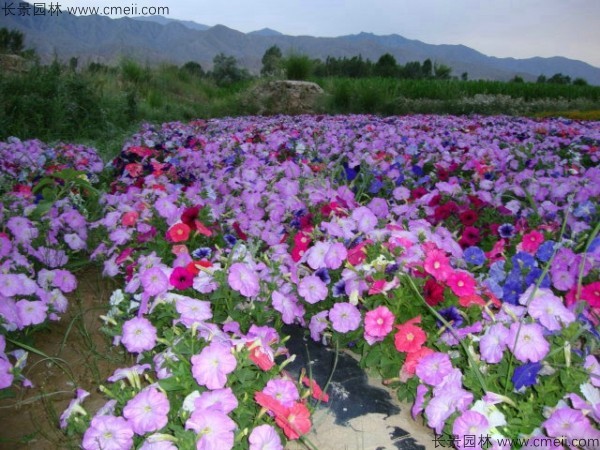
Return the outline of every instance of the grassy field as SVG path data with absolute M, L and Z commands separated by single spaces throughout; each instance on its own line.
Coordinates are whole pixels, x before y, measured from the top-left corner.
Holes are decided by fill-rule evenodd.
M 57 63 L 47 66 L 37 66 L 22 74 L 0 74 L 0 140 L 15 136 L 22 139 L 37 138 L 47 141 L 70 141 L 93 145 L 107 158 L 118 152 L 125 138 L 138 128 L 141 122 L 187 121 L 192 119 L 256 114 L 257 106 L 252 97 L 252 88 L 265 80 L 256 79 L 219 87 L 214 80 L 175 66 L 166 65 L 150 68 L 125 59 L 118 67 L 99 66 L 76 71 Z M 461 114 L 503 114 L 543 116 L 570 115 L 577 119 L 598 119 L 600 108 L 600 87 L 527 83 L 508 83 L 489 81 L 426 80 L 402 80 L 387 78 L 350 79 L 346 78 L 318 78 L 311 80 L 321 85 L 327 94 L 315 108 L 316 112 L 329 114 L 346 113 L 369 113 L 385 115 L 420 113 Z M 270 111 L 275 114 L 287 111 Z

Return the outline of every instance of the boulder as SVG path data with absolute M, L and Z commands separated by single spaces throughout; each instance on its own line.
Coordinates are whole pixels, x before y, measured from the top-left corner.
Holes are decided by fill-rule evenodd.
M 31 62 L 24 58 L 20 56 L 12 54 L 0 54 L 0 72 L 11 73 L 20 73 L 27 72 L 30 68 Z
M 323 89 L 317 84 L 312 82 L 289 80 L 272 80 L 257 86 L 250 91 L 249 96 L 249 100 L 257 109 L 257 113 L 261 115 L 280 114 L 309 114 L 318 112 L 319 101 L 324 94 Z

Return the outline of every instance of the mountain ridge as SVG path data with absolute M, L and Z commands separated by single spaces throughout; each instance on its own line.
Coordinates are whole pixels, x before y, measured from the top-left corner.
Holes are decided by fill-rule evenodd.
M 600 85 L 600 69 L 584 62 L 559 56 L 547 58 L 537 57 L 522 59 L 493 57 L 461 44 L 431 44 L 406 38 L 398 34 L 378 35 L 367 32 L 336 37 L 290 36 L 269 28 L 244 33 L 222 25 L 211 26 L 157 16 L 149 17 L 132 17 L 115 19 L 99 16 L 77 16 L 63 14 L 57 17 L 40 16 L 36 17 L 4 16 L 2 27 L 21 30 L 26 36 L 26 45 L 35 47 L 44 62 L 57 57 L 63 61 L 76 56 L 85 62 L 115 63 L 120 57 L 131 57 L 148 64 L 167 63 L 182 64 L 188 61 L 197 61 L 205 69 L 211 67 L 214 56 L 221 52 L 235 57 L 241 65 L 255 73 L 260 72 L 262 55 L 272 45 L 278 45 L 284 54 L 304 53 L 313 58 L 361 56 L 376 61 L 384 53 L 391 53 L 400 64 L 428 59 L 452 67 L 455 77 L 466 71 L 471 79 L 491 79 L 507 81 L 517 75 L 532 82 L 541 74 L 549 77 L 557 73 L 586 79 L 590 84 Z

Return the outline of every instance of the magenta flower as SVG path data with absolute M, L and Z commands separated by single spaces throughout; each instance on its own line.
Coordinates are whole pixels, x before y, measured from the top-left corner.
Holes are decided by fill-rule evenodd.
M 169 280 L 170 284 L 174 287 L 179 290 L 184 290 L 192 287 L 194 279 L 193 274 L 183 267 L 175 267 L 171 273 Z
M 443 382 L 445 377 L 451 373 L 453 369 L 452 364 L 448 355 L 443 353 L 436 352 L 425 356 L 418 361 L 415 371 L 416 375 L 424 382 L 430 385 L 436 386 Z
M 481 358 L 485 361 L 492 364 L 497 363 L 502 359 L 504 350 L 506 349 L 509 331 L 502 323 L 496 323 L 487 329 L 484 335 L 480 339 L 480 348 Z
M 212 314 L 210 302 L 206 301 L 198 300 L 186 297 L 181 298 L 176 300 L 175 307 L 180 316 L 180 320 L 186 327 L 191 328 L 193 324 L 208 320 L 212 318 Z
M 392 312 L 385 306 L 382 305 L 366 313 L 364 322 L 365 332 L 365 338 L 368 342 L 371 339 L 375 341 L 381 340 L 391 332 L 395 318 Z
M 329 318 L 332 324 L 332 328 L 337 332 L 344 333 L 355 330 L 359 327 L 361 320 L 361 315 L 357 307 L 347 302 L 337 303 L 336 302 L 329 312 Z
M 234 421 L 222 412 L 216 411 L 195 410 L 187 421 L 185 427 L 195 431 L 199 436 L 196 447 L 197 450 L 205 450 L 232 449 L 234 442 L 234 432 L 236 425 Z
M 424 268 L 426 272 L 433 276 L 436 280 L 441 281 L 445 281 L 448 277 L 452 271 L 448 258 L 444 252 L 438 249 L 434 249 L 426 253 L 424 264 Z
M 125 450 L 133 447 L 133 437 L 134 433 L 128 422 L 122 417 L 117 417 L 109 415 L 100 416 L 96 415 L 92 420 L 90 426 L 86 431 L 83 437 L 82 446 L 84 450 Z
M 138 393 L 135 397 L 128 401 L 123 410 L 123 415 L 128 421 L 134 432 L 139 435 L 157 431 L 162 428 L 167 424 L 170 406 L 168 398 L 164 393 L 159 391 L 154 387 L 150 387 Z
M 46 320 L 48 307 L 43 301 L 29 301 L 24 299 L 16 302 L 15 304 L 21 327 L 40 324 Z
M 191 358 L 192 366 L 192 373 L 199 385 L 205 386 L 209 389 L 222 389 L 225 385 L 227 381 L 227 374 L 231 373 L 236 368 L 237 362 L 235 357 L 231 352 L 231 348 L 227 345 L 217 342 L 213 342 L 209 346 L 205 347 L 199 355 L 195 355 Z
M 285 407 L 292 407 L 296 401 L 300 398 L 296 385 L 290 379 L 273 379 L 268 381 L 266 386 L 262 392 L 275 399 Z
M 225 388 L 223 389 L 217 389 L 210 391 L 206 391 L 202 393 L 195 399 L 194 404 L 195 408 L 206 411 L 213 410 L 218 411 L 224 414 L 228 414 L 236 408 L 238 407 L 238 401 L 231 388 Z
M 158 267 L 152 267 L 152 268 L 145 270 L 141 273 L 141 283 L 145 293 L 151 296 L 155 296 L 163 293 L 167 291 L 169 287 L 169 279 L 163 271 Z
M 259 276 L 255 271 L 243 263 L 234 263 L 229 270 L 228 280 L 230 287 L 241 294 L 246 297 L 255 297 L 260 291 Z
M 137 317 L 124 322 L 123 326 L 121 342 L 130 353 L 139 353 L 150 350 L 155 347 L 157 336 L 157 330 L 148 319 L 141 317 Z
M 510 328 L 509 335 L 507 338 L 507 345 L 517 359 L 522 362 L 539 362 L 549 353 L 550 346 L 543 335 L 543 328 L 539 325 L 535 323 L 529 324 L 525 324 L 513 323 Z
M 314 304 L 325 299 L 328 294 L 328 289 L 326 284 L 318 277 L 314 275 L 310 275 L 302 279 L 298 285 L 298 292 L 300 296 L 304 298 L 305 301 L 311 304 Z
M 456 295 L 460 297 L 469 296 L 475 294 L 475 280 L 469 273 L 461 271 L 454 271 L 448 275 L 446 282 L 453 292 Z
M 249 437 L 249 441 L 250 445 L 249 450 L 283 450 L 281 440 L 276 430 L 270 425 L 264 424 L 253 429 Z

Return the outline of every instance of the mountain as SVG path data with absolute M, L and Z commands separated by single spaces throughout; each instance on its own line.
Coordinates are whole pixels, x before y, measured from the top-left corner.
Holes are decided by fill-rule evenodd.
M 434 45 L 406 38 L 396 34 L 382 36 L 366 33 L 336 37 L 290 36 L 267 28 L 249 33 L 245 33 L 220 25 L 209 27 L 193 22 L 175 20 L 157 16 L 113 19 L 102 16 L 76 16 L 65 13 L 59 16 L 27 16 L 9 15 L 2 18 L 1 26 L 22 31 L 26 37 L 26 46 L 35 48 L 43 61 L 50 61 L 56 56 L 63 60 L 78 56 L 81 63 L 91 62 L 114 63 L 124 56 L 134 58 L 144 63 L 155 64 L 166 62 L 177 64 L 193 61 L 200 63 L 205 70 L 211 68 L 213 57 L 221 52 L 235 57 L 241 65 L 256 74 L 260 71 L 262 55 L 272 45 L 278 45 L 284 54 L 301 53 L 324 60 L 327 56 L 350 57 L 358 55 L 375 61 L 386 52 L 392 54 L 400 64 L 428 59 L 451 67 L 455 76 L 467 71 L 470 79 L 508 80 L 517 75 L 533 82 L 541 73 L 549 77 L 557 73 L 586 79 L 590 84 L 600 85 L 600 69 L 583 62 L 560 57 L 519 59 L 490 57 L 463 45 Z
M 166 25 L 176 23 L 180 24 L 190 29 L 203 31 L 211 28 L 209 26 L 192 21 L 180 20 L 174 19 L 170 19 L 159 15 L 157 16 L 142 16 L 132 17 L 132 19 L 137 20 L 150 22 L 154 22 L 162 25 Z

